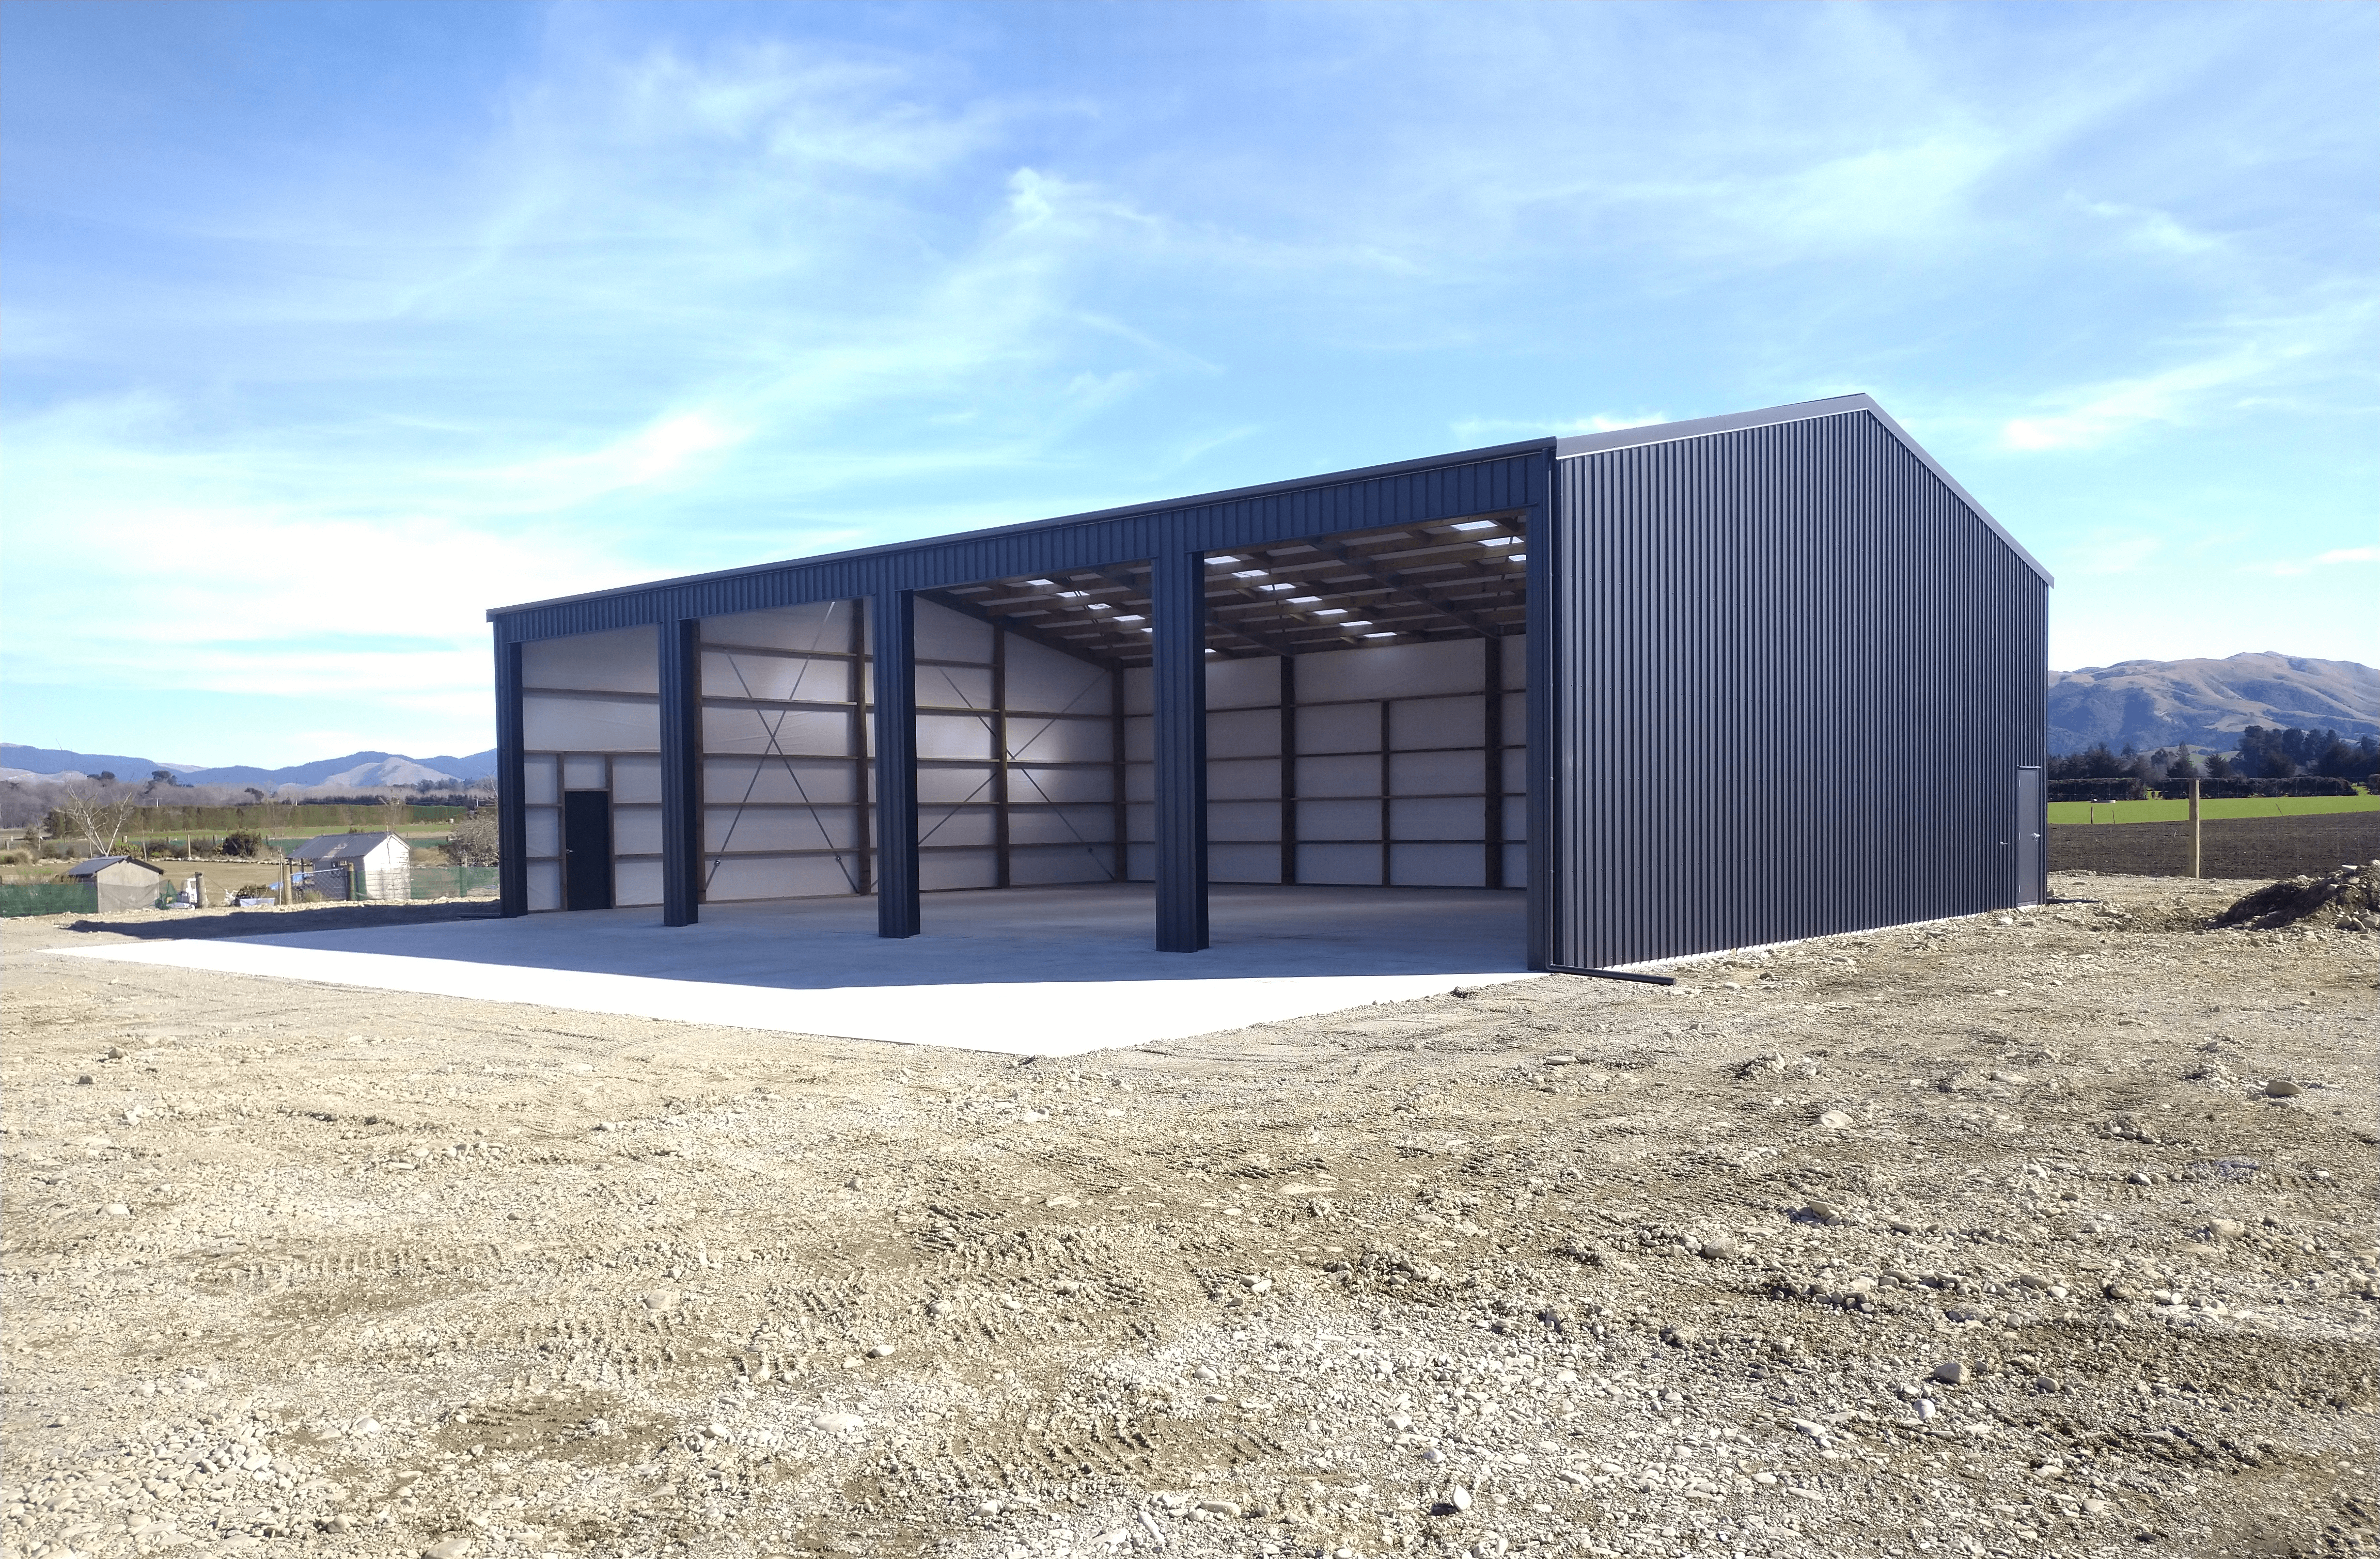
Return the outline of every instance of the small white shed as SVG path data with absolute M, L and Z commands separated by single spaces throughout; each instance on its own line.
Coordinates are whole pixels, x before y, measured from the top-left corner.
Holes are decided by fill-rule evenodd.
M 291 860 L 304 863 L 310 868 L 342 866 L 352 876 L 352 898 L 403 900 L 410 898 L 410 849 L 400 835 L 385 832 L 323 835 L 303 843 L 291 852 Z
M 103 912 L 155 907 L 164 870 L 138 858 L 112 855 L 86 859 L 65 874 L 69 880 L 92 883 L 96 892 L 95 911 Z

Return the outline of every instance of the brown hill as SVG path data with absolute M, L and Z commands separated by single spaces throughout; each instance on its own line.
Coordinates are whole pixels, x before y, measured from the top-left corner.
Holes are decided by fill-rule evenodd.
M 2047 695 L 2049 751 L 2056 754 L 2082 751 L 2100 742 L 2118 751 L 2129 744 L 2143 751 L 2182 743 L 2228 750 L 2248 725 L 2335 730 L 2349 738 L 2380 734 L 2380 671 L 2355 662 L 2293 657 L 2268 652 L 2173 661 L 2139 660 L 2050 674 Z

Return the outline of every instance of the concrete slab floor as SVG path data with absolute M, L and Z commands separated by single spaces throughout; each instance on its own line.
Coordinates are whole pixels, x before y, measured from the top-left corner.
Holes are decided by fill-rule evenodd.
M 323 932 L 141 942 L 58 954 L 768 1030 L 1032 1055 L 1063 1056 L 1439 994 L 1455 987 L 1525 979 L 1525 901 L 1519 892 L 1469 889 L 1217 886 L 1210 896 L 1211 949 L 1193 955 L 1153 951 L 1153 890 L 1144 883 L 930 893 L 924 898 L 925 935 L 899 941 L 875 936 L 876 900 L 856 897 L 705 906 L 698 926 L 662 927 L 657 908 L 568 912 Z

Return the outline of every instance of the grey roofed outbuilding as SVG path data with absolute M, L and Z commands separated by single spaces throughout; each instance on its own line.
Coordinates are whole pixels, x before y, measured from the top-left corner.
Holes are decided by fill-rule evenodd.
M 868 631 L 845 658 L 874 664 L 872 704 L 849 706 L 872 735 L 864 844 L 882 935 L 920 930 L 916 615 L 922 601 L 1149 681 L 1148 772 L 1158 947 L 1190 952 L 1207 945 L 1208 663 L 1260 657 L 1282 661 L 1282 741 L 1291 735 L 1290 663 L 1319 652 L 1470 639 L 1523 639 L 1524 839 L 1532 968 L 1587 969 L 2003 908 L 2041 899 L 2047 571 L 1872 398 L 1849 395 L 1729 416 L 1495 447 L 493 609 L 504 913 L 528 911 L 525 647 L 578 636 L 656 630 L 660 901 L 664 925 L 692 924 L 705 895 L 706 719 L 706 621 L 823 602 L 856 602 Z M 1384 704 L 1379 837 L 1392 826 Z M 1113 848 L 1121 875 L 1128 843 L 1120 786 Z M 1284 828 L 1293 777 L 1282 747 Z
M 289 853 L 292 859 L 320 862 L 362 860 L 391 841 L 403 842 L 402 836 L 389 831 L 369 833 L 333 834 L 319 836 L 294 848 Z
M 66 874 L 70 880 L 90 883 L 93 892 L 92 908 L 100 913 L 141 909 L 153 905 L 164 875 L 164 869 L 143 859 L 121 855 L 103 855 L 81 861 Z

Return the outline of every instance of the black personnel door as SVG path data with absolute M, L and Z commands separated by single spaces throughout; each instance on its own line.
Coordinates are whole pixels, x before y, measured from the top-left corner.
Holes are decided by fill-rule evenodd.
M 612 908 L 613 900 L 612 822 L 608 791 L 568 791 L 564 792 L 565 870 L 565 907 L 571 911 Z

